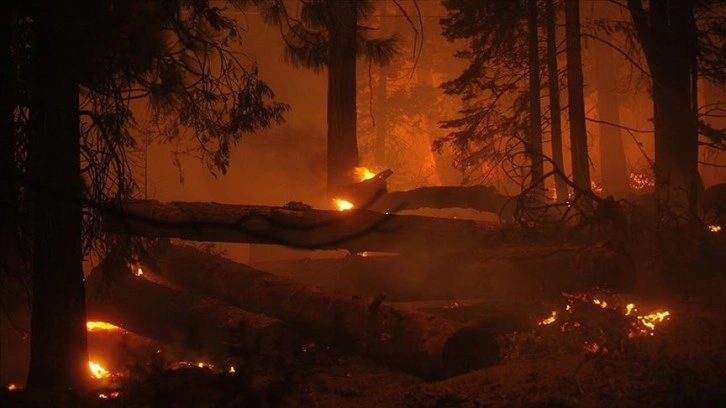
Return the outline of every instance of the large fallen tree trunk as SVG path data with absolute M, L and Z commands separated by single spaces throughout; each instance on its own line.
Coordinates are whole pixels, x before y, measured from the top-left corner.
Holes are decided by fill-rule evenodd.
M 107 284 L 102 279 L 102 271 L 98 268 L 86 278 L 88 319 L 105 321 L 168 345 L 179 351 L 193 351 L 200 356 L 212 358 L 282 355 L 292 355 L 300 345 L 298 333 L 284 322 L 261 314 L 251 313 L 218 300 L 153 282 L 141 277 L 134 276 L 130 273 L 116 273 L 113 282 Z
M 375 299 L 343 296 L 324 292 L 316 288 L 251 268 L 216 255 L 207 254 L 195 248 L 171 246 L 152 253 L 157 266 L 169 280 L 177 284 L 197 289 L 226 302 L 248 310 L 272 315 L 288 322 L 312 338 L 323 342 L 350 346 L 363 354 L 422 377 L 434 379 L 452 376 L 494 364 L 499 360 L 498 347 L 495 339 L 489 332 L 412 309 L 396 307 L 383 303 L 381 298 Z
M 324 289 L 372 296 L 385 291 L 388 301 L 399 301 L 501 297 L 524 300 L 550 296 L 558 298 L 562 291 L 574 292 L 599 287 L 621 292 L 632 290 L 635 282 L 635 268 L 631 255 L 622 251 L 595 245 L 541 245 L 500 247 L 468 253 L 379 256 L 369 253 L 341 258 L 272 261 L 257 263 L 253 267 L 279 275 L 291 277 L 301 282 L 318 286 Z
M 431 217 L 386 214 L 363 210 L 339 211 L 319 210 L 298 206 L 282 207 L 250 206 L 212 203 L 182 202 L 163 203 L 156 201 L 129 201 L 118 211 L 107 210 L 104 214 L 104 231 L 111 233 L 124 233 L 149 237 L 173 237 L 191 240 L 285 245 L 298 248 L 319 249 L 346 249 L 353 252 L 370 251 L 397 252 L 432 251 L 472 251 L 499 240 L 498 225 L 467 220 L 444 219 Z

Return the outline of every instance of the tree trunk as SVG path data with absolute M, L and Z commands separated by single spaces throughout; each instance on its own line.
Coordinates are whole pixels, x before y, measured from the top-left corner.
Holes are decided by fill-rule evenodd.
M 84 286 L 83 281 L 81 231 L 82 221 L 80 159 L 79 96 L 78 82 L 71 77 L 72 67 L 59 69 L 58 64 L 73 58 L 57 29 L 55 7 L 42 11 L 33 18 L 34 36 L 32 63 L 32 80 L 30 118 L 32 127 L 28 155 L 29 194 L 31 201 L 32 229 L 32 293 L 31 358 L 27 383 L 29 388 L 82 389 L 90 377 L 88 365 Z
M 109 271 L 107 263 L 92 272 L 86 280 L 88 313 L 89 320 L 98 320 L 108 322 L 138 334 L 172 346 L 179 352 L 196 353 L 196 357 L 216 358 L 282 355 L 291 356 L 300 346 L 298 335 L 290 326 L 281 321 L 261 314 L 251 313 L 211 298 L 166 286 L 162 282 L 156 283 L 145 278 L 152 275 L 147 268 L 143 276 L 137 277 L 128 271 Z M 116 278 L 110 282 L 103 281 L 104 274 L 115 274 Z
M 529 154 L 532 165 L 531 176 L 531 183 L 537 186 L 538 190 L 544 190 L 544 184 L 543 178 L 542 135 L 541 125 L 540 76 L 539 42 L 538 33 L 538 14 L 537 0 L 528 0 L 528 46 L 529 68 L 529 100 L 530 104 L 529 127 Z
M 589 160 L 585 119 L 584 100 L 584 82 L 582 69 L 579 0 L 565 0 L 567 59 L 568 99 L 568 110 L 570 121 L 570 132 L 572 159 L 572 166 L 573 182 L 580 190 L 589 191 L 590 187 Z M 582 196 L 579 192 L 575 190 L 575 196 Z
M 410 309 L 394 307 L 382 302 L 383 298 L 367 299 L 326 293 L 313 287 L 257 270 L 221 257 L 204 253 L 194 248 L 171 246 L 163 252 L 152 254 L 163 275 L 175 283 L 200 290 L 226 302 L 250 311 L 268 314 L 284 320 L 318 341 L 349 346 L 363 354 L 425 378 L 443 378 L 495 364 L 499 359 L 497 342 L 488 332 L 469 329 L 462 324 Z
M 332 18 L 329 30 L 329 39 L 330 45 L 328 67 L 328 160 L 327 181 L 329 189 L 352 182 L 352 171 L 358 164 L 356 104 L 356 43 L 357 19 L 354 1 L 334 1 L 328 1 Z
M 698 174 L 698 153 L 697 108 L 694 102 L 695 86 L 696 36 L 692 0 L 676 1 L 652 0 L 648 11 L 644 10 L 640 0 L 628 0 L 628 5 L 651 73 L 652 81 L 655 139 L 656 193 L 661 209 L 675 210 L 682 213 L 686 210 L 692 212 L 697 210 L 700 186 Z
M 294 248 L 317 249 L 346 249 L 352 252 L 374 251 L 407 253 L 428 251 L 449 252 L 471 251 L 490 246 L 502 240 L 497 224 L 463 220 L 405 215 L 384 214 L 365 210 L 335 211 L 301 208 L 230 205 L 214 203 L 162 203 L 154 201 L 131 201 L 124 204 L 122 212 L 108 212 L 104 214 L 103 227 L 106 233 L 126 233 L 150 237 L 173 237 L 191 240 L 286 245 Z M 432 240 L 430 236 L 436 236 L 438 240 Z
M 604 194 L 611 195 L 617 199 L 625 198 L 629 192 L 629 181 L 624 148 L 620 129 L 619 106 L 617 91 L 617 67 L 616 60 L 619 60 L 608 45 L 595 42 L 593 49 L 596 56 L 595 72 L 597 91 L 600 138 L 600 157 L 601 179 Z
M 15 160 L 15 155 L 14 108 L 18 102 L 15 93 L 16 84 L 11 52 L 12 40 L 12 10 L 8 3 L 3 3 L 0 7 L 0 72 L 4 72 L 4 77 L 0 84 L 0 215 L 0 242 L 4 243 L 7 236 L 9 246 L 12 241 L 17 227 L 15 214 L 16 210 L 16 169 L 18 165 Z M 3 273 L 6 266 L 0 263 L 0 273 Z M 5 254 L 6 247 L 0 253 Z
M 385 166 L 386 160 L 387 118 L 387 79 L 388 68 L 381 66 L 379 69 L 379 75 L 376 96 L 377 107 L 375 117 L 375 129 L 376 135 L 374 149 L 374 157 L 375 163 L 379 166 Z
M 564 164 L 562 137 L 559 73 L 558 69 L 556 37 L 556 15 L 554 9 L 553 0 L 546 0 L 547 30 L 548 85 L 551 121 L 551 132 L 552 162 L 566 175 Z M 555 175 L 555 190 L 557 201 L 562 202 L 568 198 L 568 187 L 563 177 L 559 175 Z

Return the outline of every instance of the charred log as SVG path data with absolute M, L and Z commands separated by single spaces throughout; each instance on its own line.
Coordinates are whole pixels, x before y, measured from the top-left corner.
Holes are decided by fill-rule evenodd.
M 298 335 L 290 326 L 281 321 L 261 314 L 251 313 L 216 300 L 134 276 L 130 273 L 122 274 L 110 284 L 102 280 L 102 271 L 97 269 L 86 279 L 88 319 L 105 321 L 124 328 L 138 334 L 183 350 L 191 350 L 208 358 L 217 357 L 238 357 L 280 355 L 292 355 L 300 344 Z
M 205 253 L 194 248 L 173 246 L 155 255 L 157 263 L 168 279 L 183 286 L 195 288 L 226 302 L 251 311 L 268 314 L 289 322 L 311 338 L 327 343 L 348 346 L 363 354 L 425 378 L 444 378 L 497 363 L 499 358 L 497 342 L 492 335 L 483 331 L 466 329 L 466 325 L 412 309 L 397 307 L 368 298 L 352 297 L 328 293 L 313 287 L 257 270 L 221 257 Z
M 366 210 L 337 211 L 317 210 L 306 207 L 277 207 L 237 205 L 213 203 L 185 202 L 162 203 L 157 201 L 130 201 L 119 211 L 107 211 L 104 217 L 104 231 L 110 233 L 125 233 L 149 237 L 174 237 L 188 240 L 286 245 L 291 247 L 313 249 L 346 249 L 354 252 L 369 251 L 396 252 L 434 251 L 466 251 L 480 248 L 499 240 L 498 225 L 466 220 L 457 220 L 418 216 L 385 214 Z M 438 240 L 431 240 L 430 236 L 437 236 Z

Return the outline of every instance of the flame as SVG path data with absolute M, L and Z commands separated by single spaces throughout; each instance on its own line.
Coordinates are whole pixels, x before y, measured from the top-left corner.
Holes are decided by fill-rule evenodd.
M 110 376 L 110 373 L 104 368 L 99 364 L 95 362 L 89 361 L 88 363 L 93 377 L 97 379 L 101 379 L 106 378 Z
M 537 324 L 539 325 L 548 325 L 556 321 L 557 317 L 557 313 L 556 311 L 552 311 L 551 316 L 548 317 L 542 320 Z
M 355 167 L 353 170 L 354 175 L 358 178 L 359 181 L 364 181 L 372 178 L 376 176 L 376 173 L 366 167 Z
M 343 211 L 350 210 L 354 208 L 354 205 L 350 202 L 346 200 L 335 198 L 337 199 L 333 199 L 333 201 L 338 211 Z
M 655 330 L 655 322 L 662 322 L 671 315 L 669 311 L 664 311 L 662 312 L 656 312 L 648 315 L 642 316 L 637 316 L 637 319 L 646 327 L 651 330 Z M 652 331 L 649 335 L 653 335 Z
M 230 368 L 228 372 L 231 373 L 236 373 L 236 371 L 234 367 L 235 366 L 230 366 Z
M 601 184 L 602 183 L 594 182 L 596 181 L 591 181 L 591 191 L 592 191 L 596 193 L 601 193 L 603 192 L 603 188 Z
M 708 225 L 708 228 L 710 232 L 715 233 L 720 232 L 722 229 L 723 228 L 719 225 Z
M 143 275 L 143 271 L 141 267 L 138 267 L 135 273 L 134 273 L 136 277 L 141 276 Z
M 15 390 L 19 390 L 21 388 L 15 384 L 11 383 L 7 385 L 7 390 L 11 391 Z
M 593 299 L 593 303 L 600 306 L 600 307 L 604 309 L 607 308 L 608 305 L 606 301 L 602 301 L 598 299 Z
M 98 321 L 87 321 L 86 325 L 89 332 L 100 331 L 112 331 L 121 330 L 121 328 L 112 324 L 106 322 Z
M 98 395 L 98 397 L 102 399 L 117 398 L 120 394 L 120 392 L 116 391 L 115 391 L 108 394 L 103 393 Z
M 625 315 L 628 316 L 632 314 L 632 312 L 637 311 L 634 304 L 632 303 L 630 303 L 626 305 L 626 310 Z

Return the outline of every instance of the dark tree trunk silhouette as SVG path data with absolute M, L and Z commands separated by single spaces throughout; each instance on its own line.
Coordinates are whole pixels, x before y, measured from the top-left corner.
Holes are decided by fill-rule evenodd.
M 604 194 L 613 196 L 617 198 L 624 198 L 629 192 L 628 174 L 621 129 L 618 127 L 620 124 L 619 105 L 617 91 L 617 58 L 608 45 L 595 42 L 593 48 L 596 56 L 595 77 L 597 89 L 598 109 L 600 137 L 600 152 L 601 182 Z
M 655 138 L 656 193 L 660 204 L 695 211 L 699 194 L 697 113 L 694 99 L 696 71 L 695 26 L 693 12 L 693 2 L 689 0 L 674 1 L 652 0 L 646 12 L 640 0 L 628 0 L 628 6 L 651 73 Z
M 11 9 L 8 4 L 4 3 L 0 8 L 0 72 L 4 72 L 4 77 L 0 84 L 0 215 L 0 233 L 11 237 L 15 224 L 14 220 L 15 208 L 14 202 L 16 195 L 13 187 L 14 183 L 15 163 L 14 157 L 15 143 L 13 110 L 15 105 L 13 88 L 15 84 L 12 74 L 13 70 L 11 51 L 12 38 Z M 4 266 L 0 263 L 0 274 Z M 5 235 L 0 235 L 1 241 Z
M 72 57 L 55 21 L 54 7 L 49 7 L 34 17 L 34 42 L 32 50 L 31 128 L 28 156 L 28 169 L 30 184 L 32 243 L 32 282 L 31 357 L 27 386 L 32 389 L 81 389 L 90 378 L 88 364 L 81 235 L 82 217 L 80 163 L 79 93 L 78 82 L 71 77 L 73 69 L 60 69 L 58 64 Z
M 379 75 L 376 92 L 376 96 L 375 131 L 376 133 L 374 149 L 374 160 L 378 166 L 385 166 L 386 160 L 387 118 L 387 90 L 388 68 L 382 65 L 379 69 Z
M 328 158 L 327 181 L 329 189 L 352 182 L 352 169 L 358 165 L 358 154 L 356 124 L 356 41 L 357 19 L 354 2 L 342 1 L 329 1 L 331 20 L 329 35 L 328 92 Z
M 573 182 L 580 190 L 590 190 L 589 158 L 588 154 L 583 92 L 584 84 L 582 68 L 579 8 L 579 0 L 565 0 L 567 59 L 568 99 L 568 110 L 570 121 L 570 130 Z M 580 194 L 575 190 L 575 196 Z
M 557 53 L 556 36 L 556 16 L 553 3 L 553 0 L 546 0 L 545 4 L 546 8 L 547 51 L 548 71 L 549 105 L 550 103 L 552 160 L 556 166 L 564 172 L 565 171 L 563 155 L 561 114 L 560 93 Z M 557 200 L 562 201 L 568 198 L 568 187 L 564 179 L 560 175 L 555 175 L 555 189 Z
M 537 0 L 528 0 L 528 49 L 530 104 L 529 127 L 529 155 L 532 163 L 531 178 L 532 184 L 537 184 L 539 189 L 544 189 L 544 183 L 542 179 L 544 172 L 543 168 L 541 118 L 540 91 L 539 43 L 538 34 L 538 14 Z

